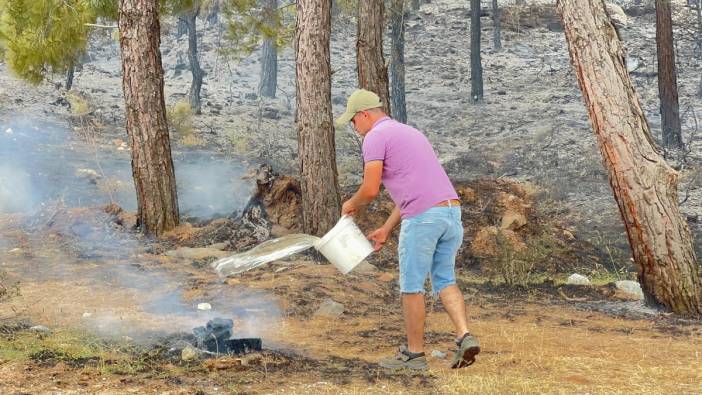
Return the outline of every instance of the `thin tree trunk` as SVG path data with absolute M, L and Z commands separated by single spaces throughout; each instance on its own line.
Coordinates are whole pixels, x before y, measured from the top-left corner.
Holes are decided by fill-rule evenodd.
M 634 260 L 638 269 L 638 277 L 648 301 L 664 305 L 676 313 L 688 315 L 702 315 L 702 286 L 699 267 L 696 262 L 690 232 L 679 211 L 677 196 L 678 173 L 667 164 L 652 140 L 649 127 L 626 69 L 623 48 L 614 27 L 607 15 L 604 1 L 578 0 L 557 0 L 557 8 L 561 16 L 572 61 L 617 203 L 626 229 Z
M 73 82 L 75 70 L 76 69 L 75 64 L 72 63 L 69 67 L 67 71 L 65 85 L 66 91 L 71 90 Z
M 391 114 L 389 95 L 387 70 L 383 56 L 383 36 L 385 27 L 384 18 L 384 0 L 359 0 L 359 14 L 357 20 L 357 64 L 359 84 L 360 88 L 375 92 L 380 98 L 383 104 L 383 109 L 387 114 Z
M 480 0 L 471 0 L 471 46 L 470 50 L 471 62 L 471 98 L 473 102 L 480 102 L 483 98 L 483 86 L 480 43 L 481 39 L 480 20 Z
M 332 18 L 333 20 L 337 18 L 341 12 L 341 9 L 338 3 L 338 0 L 332 0 L 332 8 L 331 12 Z
M 126 127 L 130 142 L 133 175 L 136 191 L 138 207 L 138 223 L 147 234 L 160 234 L 175 227 L 179 222 L 179 216 L 175 178 L 169 139 L 163 89 L 163 70 L 160 52 L 159 0 L 119 0 L 119 19 L 120 45 L 122 57 L 123 86 L 126 114 Z
M 277 84 L 277 33 L 270 37 L 264 37 L 261 53 L 261 73 L 259 85 L 259 94 L 264 97 L 274 98 L 276 94 Z M 277 26 L 276 27 L 275 15 L 278 5 L 276 0 L 264 0 L 263 5 L 263 11 L 266 16 L 266 25 L 275 33 Z
M 500 13 L 500 11 L 497 0 L 492 0 L 493 16 L 493 23 L 494 27 L 493 32 L 493 45 L 495 50 L 499 50 L 502 48 L 501 39 Z
M 178 18 L 176 33 L 176 38 L 180 38 L 188 32 L 187 20 L 186 20 L 182 18 Z
M 331 27 L 331 0 L 297 0 L 296 53 L 296 100 L 297 108 L 296 119 L 301 181 L 304 232 L 314 235 L 322 235 L 332 227 L 338 220 L 341 208 L 335 154 L 334 130 L 332 118 L 331 97 L 330 37 Z
M 187 26 L 188 36 L 188 58 L 192 76 L 192 80 L 189 95 L 189 100 L 191 108 L 196 114 L 201 114 L 201 90 L 204 76 L 204 72 L 200 66 L 198 57 L 197 34 L 197 18 L 200 11 L 198 3 L 194 3 L 193 9 L 181 16 L 181 20 L 184 20 Z
M 407 123 L 407 118 L 405 98 L 405 88 L 404 33 L 404 0 L 391 0 L 391 84 L 391 99 L 392 105 L 391 109 L 394 119 L 403 123 Z
M 698 61 L 702 59 L 702 0 L 697 0 L 696 3 L 697 28 L 697 51 Z M 698 98 L 702 98 L 702 74 L 700 77 L 697 94 Z
M 209 8 L 208 12 L 206 16 L 206 20 L 209 25 L 212 26 L 217 24 L 219 20 L 220 8 L 220 1 L 217 0 L 212 2 L 212 4 Z
M 663 142 L 665 147 L 678 148 L 683 146 L 679 113 L 678 93 L 676 77 L 676 71 L 671 13 L 670 0 L 656 0 L 656 36 L 658 63 L 658 81 Z

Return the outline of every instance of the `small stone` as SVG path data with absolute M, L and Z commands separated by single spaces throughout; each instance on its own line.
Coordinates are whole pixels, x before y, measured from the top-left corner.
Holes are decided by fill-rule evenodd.
M 11 253 L 20 253 L 22 250 L 19 248 L 14 248 L 9 251 Z
M 88 318 L 92 316 L 92 313 L 86 312 L 84 312 L 82 316 L 84 318 Z
M 38 325 L 30 327 L 30 331 L 42 333 L 50 333 L 51 331 L 48 327 L 41 325 Z
M 9 128 L 5 130 L 5 133 L 8 134 L 13 134 L 13 132 L 12 128 Z
M 442 359 L 446 358 L 447 354 L 448 353 L 437 350 L 434 350 L 431 352 L 431 356 L 435 358 Z
M 199 353 L 194 348 L 190 346 L 187 346 L 181 350 L 181 359 L 184 361 L 188 361 L 197 359 L 199 357 Z
M 392 273 L 384 272 L 378 276 L 378 280 L 384 282 L 390 282 L 394 280 L 394 276 Z
M 98 179 L 101 179 L 102 177 L 98 172 L 92 169 L 86 168 L 79 168 L 81 169 L 77 169 L 75 173 L 76 177 L 82 178 L 86 179 L 91 182 L 96 183 Z
M 344 310 L 344 305 L 341 304 L 329 298 L 327 298 L 320 306 L 314 314 L 316 316 L 334 317 L 338 317 L 343 314 Z
M 200 303 L 197 305 L 197 309 L 200 310 L 211 310 L 212 308 L 211 304 L 207 303 Z
M 567 241 L 571 241 L 575 239 L 575 238 L 574 234 L 570 231 L 566 229 L 564 229 L 563 232 L 563 236 Z
M 565 283 L 572 285 L 589 285 L 590 283 L 589 279 L 585 276 L 575 273 L 568 277 L 567 282 Z
M 643 300 L 644 296 L 643 292 L 639 283 L 635 281 L 626 280 L 616 281 L 615 284 L 616 288 L 622 292 L 626 296 L 632 299 L 639 300 Z

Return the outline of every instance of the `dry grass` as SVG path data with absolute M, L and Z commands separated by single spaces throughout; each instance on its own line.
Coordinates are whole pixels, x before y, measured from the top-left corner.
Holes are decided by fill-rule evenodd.
M 293 351 L 303 357 L 319 361 L 321 368 L 303 365 L 274 373 L 250 371 L 265 378 L 260 384 L 222 383 L 245 373 L 219 372 L 227 379 L 194 370 L 180 372 L 173 366 L 162 366 L 165 375 L 180 377 L 182 385 L 145 374 L 132 383 L 121 382 L 122 376 L 101 368 L 79 369 L 62 367 L 38 368 L 25 358 L 31 350 L 42 348 L 59 350 L 73 356 L 102 356 L 108 352 L 79 337 L 49 337 L 45 340 L 29 335 L 0 345 L 5 352 L 0 357 L 0 385 L 17 382 L 8 388 L 46 392 L 77 389 L 85 383 L 101 385 L 88 391 L 104 393 L 183 391 L 202 389 L 209 393 L 216 387 L 229 392 L 349 394 L 384 393 L 498 394 L 564 393 L 613 394 L 665 393 L 682 394 L 701 393 L 702 387 L 702 324 L 680 324 L 662 316 L 654 320 L 625 319 L 540 301 L 510 299 L 503 301 L 495 295 L 468 294 L 470 329 L 481 340 L 482 352 L 473 366 L 457 371 L 448 368 L 446 359 L 429 358 L 429 373 L 387 375 L 379 369 L 365 367 L 390 354 L 405 340 L 395 283 L 381 281 L 379 272 L 356 273 L 343 277 L 330 266 L 295 261 L 279 273 L 277 265 L 252 271 L 231 281 L 232 286 L 242 285 L 276 294 L 285 313 L 281 320 L 262 334 L 267 348 Z M 116 287 L 97 287 L 95 283 L 77 276 L 90 262 L 65 266 L 66 276 L 52 281 L 22 282 L 20 295 L 1 305 L 0 316 L 17 310 L 35 323 L 53 327 L 83 327 L 114 318 L 127 325 L 148 330 L 173 326 L 175 317 L 143 311 L 138 301 L 153 297 L 148 289 L 137 292 Z M 453 346 L 452 326 L 444 311 L 431 305 L 427 319 L 426 351 L 449 351 Z M 192 271 L 190 279 L 201 289 L 216 282 L 215 275 L 172 260 L 163 260 L 158 267 Z M 310 315 L 327 296 L 344 304 L 347 311 L 339 318 L 314 317 Z M 44 245 L 42 249 L 23 246 L 19 237 L 10 237 L 27 251 L 64 262 L 71 258 Z M 139 364 L 127 355 L 114 355 L 121 373 Z M 348 362 L 351 367 L 348 380 L 339 380 L 339 372 L 345 372 L 343 364 L 335 367 L 332 357 Z M 112 314 L 108 317 L 99 314 L 109 306 Z M 186 329 L 203 322 L 187 322 Z M 183 229 L 181 234 L 189 234 L 192 230 Z M 85 319 L 83 312 L 94 313 Z M 232 304 L 243 302 L 232 298 Z M 18 256 L 7 260 L 24 259 Z
M 474 331 L 481 338 L 483 352 L 476 364 L 464 371 L 440 370 L 439 392 L 452 394 L 517 393 L 589 393 L 593 394 L 634 393 L 699 393 L 702 387 L 702 339 L 698 336 L 672 336 L 654 328 L 652 322 L 615 319 L 603 315 L 564 309 L 550 309 L 538 306 L 525 306 L 522 317 L 515 320 L 475 320 L 472 325 Z
M 446 360 L 430 359 L 431 373 L 435 375 L 434 387 L 426 392 L 449 394 L 569 394 L 577 393 L 600 394 L 697 394 L 702 390 L 702 339 L 699 334 L 691 336 L 673 336 L 655 329 L 650 321 L 616 319 L 603 315 L 560 308 L 556 309 L 527 305 L 519 319 L 481 319 L 479 315 L 501 313 L 500 309 L 481 309 L 471 324 L 471 329 L 480 338 L 483 351 L 474 365 L 462 370 L 448 370 Z M 392 353 L 394 345 L 354 339 L 349 346 L 339 347 L 340 340 L 354 338 L 354 332 L 379 326 L 382 317 L 373 317 L 369 319 L 335 320 L 316 319 L 303 323 L 286 324 L 282 327 L 288 341 L 316 356 L 333 355 L 346 358 L 360 357 L 374 362 L 381 357 Z M 429 344 L 426 351 L 434 349 L 445 350 L 449 345 L 451 327 L 444 313 L 431 313 L 428 322 L 428 331 L 446 332 L 446 342 Z M 328 384 L 318 386 L 322 393 L 358 393 L 359 388 Z M 393 393 L 402 393 L 403 389 L 379 385 L 372 390 L 382 393 L 386 389 Z M 303 393 L 311 387 L 293 386 Z
M 470 328 L 480 339 L 483 351 L 473 366 L 457 371 L 446 368 L 448 361 L 430 358 L 431 375 L 436 378 L 426 392 L 452 394 L 530 394 L 534 393 L 565 394 L 579 393 L 602 394 L 700 393 L 702 389 L 702 325 L 683 326 L 658 324 L 654 321 L 616 318 L 600 313 L 576 310 L 568 307 L 543 305 L 514 301 L 507 305 L 493 305 L 480 299 L 479 294 L 469 308 L 471 316 Z M 402 324 L 398 305 L 388 305 L 384 314 L 361 316 L 349 314 L 336 319 L 316 318 L 305 320 L 288 317 L 279 327 L 279 339 L 289 347 L 317 358 L 325 358 L 331 355 L 343 358 L 359 358 L 371 362 L 393 353 L 399 344 L 392 342 L 402 337 Z M 427 333 L 434 333 L 427 340 L 426 351 L 438 350 L 447 351 L 452 347 L 451 323 L 444 311 L 433 311 L 427 317 Z M 342 386 L 329 383 L 317 384 L 311 388 L 309 384 L 285 386 L 287 393 L 308 393 L 312 390 L 322 393 L 365 393 L 363 383 Z M 423 387 L 404 388 L 383 381 L 376 384 L 370 391 L 380 393 L 422 392 Z M 275 282 L 271 277 L 264 281 L 246 281 L 265 288 Z M 375 331 L 371 337 L 360 337 L 359 333 Z M 347 298 L 356 300 L 363 297 L 347 293 Z M 339 301 L 343 294 L 333 294 Z M 280 281 L 287 275 L 280 274 Z M 323 275 L 323 268 L 317 274 Z

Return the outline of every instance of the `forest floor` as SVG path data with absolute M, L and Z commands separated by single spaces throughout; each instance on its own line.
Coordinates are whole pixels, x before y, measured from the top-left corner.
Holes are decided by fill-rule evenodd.
M 360 271 L 345 277 L 303 255 L 222 281 L 206 265 L 213 259 L 239 249 L 230 217 L 202 222 L 200 211 L 241 210 L 251 193 L 251 181 L 232 182 L 234 192 L 181 196 L 185 225 L 161 240 L 148 240 L 129 230 L 133 207 L 124 122 L 118 44 L 99 31 L 93 39 L 89 60 L 77 74 L 72 94 L 57 86 L 60 75 L 35 88 L 17 80 L 0 64 L 0 175 L 20 164 L 33 164 L 22 171 L 61 188 L 44 191 L 51 198 L 31 213 L 0 215 L 0 285 L 9 287 L 0 307 L 0 387 L 3 393 L 523 393 L 700 393 L 702 380 L 702 323 L 659 312 L 615 291 L 612 281 L 635 278 L 623 229 L 568 57 L 564 37 L 544 8 L 515 8 L 520 26 L 503 24 L 503 51 L 492 50 L 490 18 L 483 18 L 484 103 L 470 104 L 468 4 L 451 0 L 435 0 L 407 19 L 407 94 L 409 121 L 427 134 L 462 197 L 466 238 L 458 263 L 460 283 L 469 306 L 470 328 L 480 340 L 483 350 L 474 366 L 456 371 L 447 368 L 452 342 L 451 325 L 439 302 L 428 301 L 427 351 L 450 352 L 446 358 L 430 357 L 429 373 L 389 373 L 374 364 L 403 343 L 393 240 Z M 195 163 L 177 182 L 188 191 L 207 189 L 193 182 L 226 167 L 225 179 L 239 179 L 248 166 L 269 161 L 280 174 L 296 174 L 296 132 L 294 126 L 294 60 L 289 47 L 280 56 L 278 99 L 263 99 L 255 95 L 259 65 L 256 52 L 236 63 L 219 54 L 223 31 L 210 25 L 200 32 L 202 65 L 208 73 L 203 90 L 203 114 L 192 119 L 193 126 L 171 131 L 177 171 Z M 696 113 L 702 102 L 696 95 L 701 68 L 689 30 L 693 11 L 676 6 L 681 113 L 689 152 L 670 152 L 667 157 L 681 171 L 680 207 L 698 241 L 702 232 L 702 133 L 698 132 Z M 187 332 L 217 316 L 234 317 L 237 336 L 261 336 L 264 352 L 242 356 L 185 360 L 170 350 L 169 337 Z M 655 63 L 655 16 L 651 11 L 634 14 L 620 31 L 628 50 L 633 80 L 656 139 L 660 136 Z M 332 51 L 334 114 L 342 113 L 346 96 L 356 87 L 353 19 L 344 16 L 333 26 Z M 189 86 L 185 37 L 175 38 L 173 22 L 165 21 L 162 45 L 168 107 L 183 99 Z M 337 131 L 337 154 L 341 183 L 347 195 L 359 181 L 360 163 L 357 143 L 346 130 Z M 504 230 L 511 247 L 501 255 L 490 237 L 508 212 L 525 216 L 527 224 Z M 365 231 L 379 224 L 390 208 L 386 195 L 357 220 Z M 327 298 L 343 304 L 344 312 L 334 318 L 314 314 Z M 64 128 L 57 139 L 21 140 L 22 136 L 41 136 L 46 123 Z M 593 286 L 565 285 L 565 278 L 576 272 L 589 276 Z M 183 248 L 207 248 L 200 256 L 185 256 Z M 128 212 L 101 208 L 112 201 Z M 212 303 L 213 311 L 197 310 L 199 302 Z M 12 189 L 16 204 L 24 199 L 21 189 Z M 506 276 L 526 285 L 506 286 Z M 506 266 L 506 262 L 527 262 L 525 267 Z M 694 245 L 702 257 L 702 242 Z
M 676 317 L 649 307 L 613 286 L 612 281 L 623 274 L 606 270 L 607 254 L 563 228 L 559 220 L 532 206 L 523 187 L 510 181 L 480 181 L 457 185 L 462 197 L 467 241 L 460 253 L 458 279 L 469 309 L 470 329 L 481 341 L 482 351 L 474 365 L 457 371 L 447 368 L 453 348 L 452 325 L 438 300 L 427 299 L 426 352 L 431 354 L 429 372 L 391 372 L 376 366 L 379 358 L 392 354 L 404 341 L 394 250 L 398 242 L 395 234 L 386 248 L 349 275 L 341 275 L 332 265 L 321 265 L 306 255 L 266 265 L 232 278 L 220 279 L 206 264 L 227 253 L 227 228 L 235 223 L 222 219 L 198 227 L 187 223 L 160 239 L 148 240 L 126 227 L 125 215 L 112 209 L 49 207 L 34 215 L 0 215 L 0 247 L 5 284 L 15 284 L 0 307 L 0 385 L 4 393 L 366 393 L 587 393 L 600 394 L 699 393 L 702 376 L 702 321 Z M 182 345 L 174 343 L 214 317 L 234 318 L 234 337 L 261 337 L 264 351 L 243 355 L 207 355 L 192 359 L 182 358 Z M 511 232 L 504 230 L 515 248 L 522 241 L 533 255 L 490 255 L 495 245 L 480 239 L 486 228 L 519 206 L 527 208 L 527 223 Z M 536 266 L 523 286 L 508 286 L 498 268 L 505 268 L 510 258 L 530 260 Z M 364 230 L 381 224 L 392 204 L 385 195 L 372 209 L 358 215 L 357 221 Z M 590 275 L 592 285 L 568 285 L 564 267 Z M 318 309 L 330 300 L 342 304 L 342 311 L 322 313 Z M 212 310 L 198 310 L 197 304 L 210 303 Z

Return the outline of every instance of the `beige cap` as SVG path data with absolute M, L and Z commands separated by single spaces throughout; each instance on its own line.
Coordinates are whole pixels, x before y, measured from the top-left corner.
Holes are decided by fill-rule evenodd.
M 342 127 L 346 124 L 351 121 L 351 120 L 357 112 L 375 108 L 382 107 L 383 105 L 378 95 L 370 91 L 363 89 L 356 89 L 350 96 L 347 102 L 347 107 L 345 112 L 340 117 L 336 119 L 335 124 L 338 127 Z

